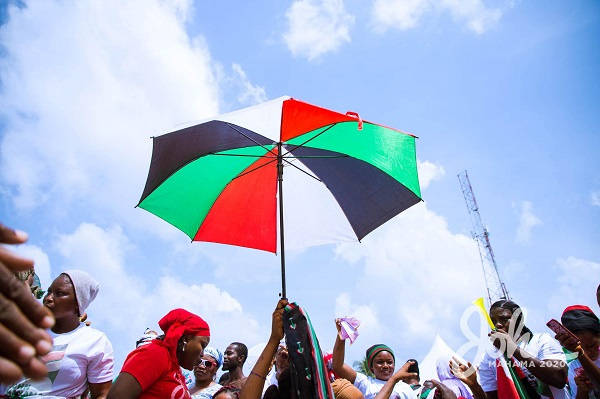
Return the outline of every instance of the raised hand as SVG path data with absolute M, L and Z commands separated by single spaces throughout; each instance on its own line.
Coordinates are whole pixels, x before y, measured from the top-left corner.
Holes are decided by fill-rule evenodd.
M 6 246 L 0 245 L 0 341 L 2 345 L 0 349 L 0 383 L 11 383 L 19 380 L 23 375 L 34 378 L 42 378 L 48 373 L 45 364 L 37 358 L 50 352 L 52 345 L 52 339 L 44 329 L 54 326 L 54 318 L 50 311 L 35 300 L 28 286 L 14 276 L 15 272 L 33 269 L 33 261 L 23 257 L 9 250 Z M 13 230 L 0 223 L 0 243 L 7 244 L 18 244 L 26 242 L 28 237 L 25 233 Z
M 449 361 L 449 365 L 451 373 L 468 386 L 473 386 L 471 385 L 477 384 L 477 371 L 475 367 L 468 361 L 466 365 L 461 362 L 455 357 L 454 357 Z

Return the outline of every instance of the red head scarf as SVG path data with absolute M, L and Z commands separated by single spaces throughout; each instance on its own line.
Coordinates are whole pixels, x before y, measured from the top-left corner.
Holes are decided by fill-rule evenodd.
M 200 317 L 183 309 L 173 309 L 158 322 L 159 326 L 165 333 L 165 337 L 162 342 L 168 349 L 176 366 L 179 367 L 177 360 L 177 345 L 179 340 L 183 335 L 206 336 L 210 336 L 210 332 L 208 324 Z

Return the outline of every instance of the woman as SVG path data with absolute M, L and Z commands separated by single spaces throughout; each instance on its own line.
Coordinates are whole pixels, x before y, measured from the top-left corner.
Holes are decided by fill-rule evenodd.
M 223 363 L 223 354 L 218 349 L 211 347 L 206 347 L 204 350 L 204 355 L 200 358 L 198 362 L 194 367 L 195 384 L 189 389 L 193 399 L 211 399 L 214 395 L 223 386 L 215 382 L 216 373 Z
M 392 391 L 397 394 L 399 398 L 409 398 L 416 399 L 416 395 L 409 385 L 401 381 L 413 375 L 415 373 L 408 373 L 408 369 L 412 363 L 408 362 L 396 373 L 394 373 L 395 363 L 395 359 L 393 351 L 385 345 L 381 344 L 370 347 L 366 352 L 366 357 L 369 367 L 375 378 L 366 375 L 355 371 L 354 369 L 344 363 L 345 351 L 345 341 L 340 338 L 340 334 L 341 326 L 338 319 L 336 325 L 338 332 L 334 346 L 332 363 L 334 372 L 341 378 L 343 378 L 354 384 L 364 395 L 366 399 L 373 399 L 384 386 L 388 380 L 392 379 L 393 386 Z
M 108 399 L 161 398 L 191 398 L 182 373 L 180 367 L 191 371 L 198 361 L 210 340 L 209 326 L 202 318 L 183 309 L 176 309 L 171 311 L 159 321 L 159 326 L 165 334 L 153 340 L 147 345 L 141 346 L 129 354 L 117 379 L 108 393 Z
M 45 379 L 38 381 L 27 379 L 9 387 L 4 394 L 8 397 L 37 397 L 72 398 L 82 396 L 88 389 L 91 399 L 105 398 L 110 388 L 113 375 L 113 348 L 105 334 L 81 322 L 80 318 L 98 293 L 99 283 L 87 273 L 79 270 L 71 270 L 61 274 L 52 282 L 43 300 L 43 305 L 53 313 L 56 321 L 51 330 L 53 345 L 51 353 L 41 359 L 48 365 L 49 373 Z
M 471 389 L 473 396 L 477 399 L 498 399 L 497 359 L 501 356 L 508 358 L 512 364 L 522 370 L 526 378 L 525 384 L 529 394 L 533 398 L 550 398 L 559 399 L 568 397 L 564 389 L 566 378 L 566 358 L 559 344 L 547 333 L 533 334 L 525 325 L 521 308 L 514 301 L 500 300 L 491 305 L 490 316 L 495 328 L 489 335 L 496 350 L 491 354 L 487 350 L 479 366 L 480 382 L 477 381 L 476 374 L 470 363 L 465 366 L 455 359 L 451 364 L 452 372 Z
M 561 318 L 561 323 L 578 338 L 578 341 L 572 340 L 568 334 L 560 334 L 555 337 L 565 348 L 574 353 L 577 353 L 577 358 L 570 362 L 568 366 L 568 378 L 572 399 L 590 398 L 590 393 L 594 393 L 596 398 L 600 398 L 600 322 L 598 318 L 589 307 L 580 305 L 569 306 L 565 309 Z

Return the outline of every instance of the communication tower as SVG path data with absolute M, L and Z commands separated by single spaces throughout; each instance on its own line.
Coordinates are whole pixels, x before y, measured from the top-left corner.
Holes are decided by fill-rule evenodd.
M 473 239 L 477 241 L 485 279 L 488 295 L 489 304 L 501 299 L 510 300 L 509 292 L 500 278 L 493 250 L 492 249 L 487 228 L 483 225 L 472 187 L 466 169 L 464 172 L 457 175 L 461 186 L 474 231 L 472 233 Z

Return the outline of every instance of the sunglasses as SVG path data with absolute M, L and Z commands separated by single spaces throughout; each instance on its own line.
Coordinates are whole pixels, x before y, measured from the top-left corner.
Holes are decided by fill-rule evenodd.
M 211 362 L 213 361 L 203 359 L 199 359 L 196 365 L 199 366 L 203 366 L 206 368 L 210 368 L 214 366 L 216 366 L 216 362 Z

